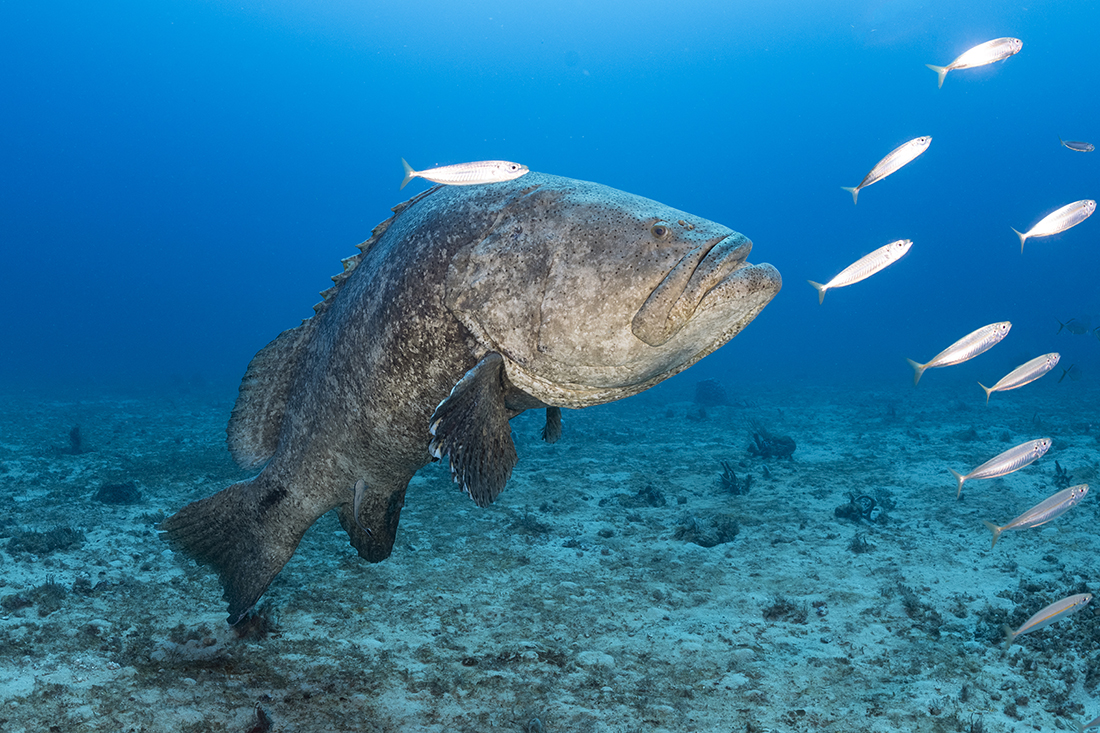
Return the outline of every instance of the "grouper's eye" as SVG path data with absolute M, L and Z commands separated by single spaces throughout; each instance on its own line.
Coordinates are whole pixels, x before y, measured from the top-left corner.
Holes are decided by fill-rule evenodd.
M 671 232 L 670 228 L 668 226 L 661 224 L 656 224 L 651 227 L 650 231 L 653 237 L 658 240 L 663 240 L 667 239 Z

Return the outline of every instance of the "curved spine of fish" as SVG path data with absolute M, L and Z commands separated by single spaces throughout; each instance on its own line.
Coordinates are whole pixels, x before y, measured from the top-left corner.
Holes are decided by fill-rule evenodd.
M 1004 531 L 1033 528 L 1044 524 L 1058 517 L 1077 505 L 1088 492 L 1088 484 L 1079 484 L 1058 492 L 1020 515 L 1002 527 L 988 521 L 983 521 L 984 525 L 992 532 L 992 540 L 991 549 L 995 546 L 1000 536 Z
M 404 176 L 400 188 L 404 188 L 413 178 L 419 177 L 434 183 L 449 185 L 471 185 L 500 182 L 515 179 L 529 172 L 529 167 L 508 161 L 479 161 L 439 167 L 423 171 L 416 171 L 402 157 L 401 161 L 404 169 Z
M 907 361 L 914 370 L 914 386 L 917 385 L 925 369 L 955 365 L 966 361 L 986 351 L 1001 341 L 1008 333 L 1011 328 L 1011 322 L 1005 321 L 987 325 L 965 336 L 938 354 L 923 365 L 907 357 Z
M 826 290 L 835 288 L 848 286 L 863 280 L 877 273 L 898 260 L 907 253 L 912 244 L 912 240 L 905 239 L 892 242 L 869 253 L 844 269 L 827 283 L 823 284 L 810 280 L 806 281 L 817 290 L 819 295 L 819 305 L 823 302 Z
M 1014 446 L 977 467 L 964 476 L 953 469 L 949 469 L 956 479 L 958 484 L 956 499 L 961 495 L 961 490 L 965 481 L 973 479 L 987 479 L 1006 475 L 1027 466 L 1045 454 L 1051 446 L 1052 442 L 1050 438 L 1043 438 Z
M 925 65 L 938 74 L 938 85 L 940 89 L 948 72 L 953 70 L 978 67 L 1002 61 L 1019 52 L 1022 48 L 1022 40 L 1010 37 L 1004 37 L 982 43 L 966 51 L 946 66 Z
M 932 139 L 931 136 L 922 136 L 908 141 L 890 152 L 883 159 L 879 161 L 856 187 L 840 187 L 852 194 L 854 205 L 858 200 L 858 193 L 863 188 L 869 186 L 890 175 L 909 163 L 924 152 L 929 146 Z
M 986 387 L 979 382 L 979 386 L 985 391 L 987 404 L 992 393 L 996 391 L 1006 391 L 1018 388 L 1037 380 L 1053 369 L 1058 363 L 1061 355 L 1055 351 L 1032 359 L 1017 367 L 991 387 Z
M 1080 200 L 1064 206 L 1049 214 L 1042 219 L 1027 232 L 1023 233 L 1011 228 L 1019 236 L 1022 254 L 1026 239 L 1034 237 L 1045 237 L 1060 233 L 1081 223 L 1091 216 L 1096 208 L 1096 202 L 1092 200 Z
M 1026 633 L 1039 630 L 1059 621 L 1080 610 L 1091 601 L 1092 595 L 1088 593 L 1082 593 L 1067 597 L 1053 603 L 1037 612 L 1021 625 L 1018 629 L 1014 630 L 1006 626 L 1006 651 L 1010 648 L 1016 637 Z

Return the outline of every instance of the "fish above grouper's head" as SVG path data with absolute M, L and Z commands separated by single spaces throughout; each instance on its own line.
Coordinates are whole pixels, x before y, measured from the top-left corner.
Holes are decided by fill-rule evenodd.
M 345 262 L 310 319 L 278 336 L 254 357 L 243 379 L 227 432 L 233 459 L 256 475 L 182 508 L 159 526 L 174 548 L 218 571 L 233 621 L 244 617 L 292 555 L 305 532 L 321 516 L 334 508 L 359 556 L 376 563 L 392 553 L 409 479 L 433 458 L 447 462 L 453 478 L 480 507 L 492 503 L 504 488 L 518 460 L 509 421 L 527 409 L 546 408 L 545 441 L 554 442 L 561 434 L 561 407 L 585 407 L 636 394 L 691 365 L 735 336 L 779 291 L 782 279 L 772 265 L 747 263 L 752 243 L 738 232 L 649 200 L 596 184 L 534 173 L 508 181 L 431 189 L 400 205 Z
M 745 327 L 780 290 L 781 278 L 773 266 L 747 263 L 752 244 L 745 236 L 724 226 L 644 198 L 590 183 L 533 174 L 511 185 L 524 191 L 506 205 L 488 235 L 460 251 L 452 260 L 446 280 L 446 305 L 485 347 L 504 356 L 506 374 L 512 384 L 550 406 L 578 408 L 634 395 L 681 371 L 727 342 Z

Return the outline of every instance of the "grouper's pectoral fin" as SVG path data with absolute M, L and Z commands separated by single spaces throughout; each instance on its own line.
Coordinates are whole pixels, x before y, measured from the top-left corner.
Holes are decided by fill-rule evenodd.
M 551 444 L 556 443 L 560 438 L 562 434 L 562 419 L 561 408 L 552 406 L 546 409 L 546 421 L 542 433 L 542 437 L 545 442 Z
M 379 562 L 386 559 L 391 553 L 396 537 L 400 514 L 403 505 L 407 481 L 403 482 L 399 488 L 385 489 L 369 485 L 362 481 L 356 483 L 352 501 L 341 504 L 338 508 L 338 519 L 348 535 L 352 545 L 363 559 L 372 562 Z
M 432 439 L 428 450 L 436 458 L 449 457 L 452 477 L 470 496 L 478 506 L 487 506 L 497 497 L 507 482 L 517 459 L 509 422 L 510 412 L 505 402 L 504 363 L 500 355 L 493 352 L 488 354 L 455 385 L 449 396 L 438 405 L 429 422 Z

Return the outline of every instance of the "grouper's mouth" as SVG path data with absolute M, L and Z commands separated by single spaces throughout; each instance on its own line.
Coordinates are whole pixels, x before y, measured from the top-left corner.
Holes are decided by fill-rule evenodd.
M 632 331 L 637 338 L 654 347 L 664 344 L 688 323 L 706 296 L 744 266 L 752 247 L 751 241 L 737 232 L 708 242 L 687 253 L 652 292 L 632 320 Z

